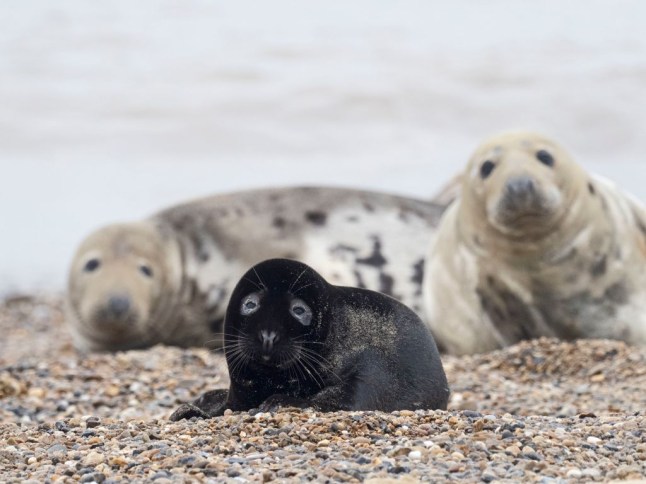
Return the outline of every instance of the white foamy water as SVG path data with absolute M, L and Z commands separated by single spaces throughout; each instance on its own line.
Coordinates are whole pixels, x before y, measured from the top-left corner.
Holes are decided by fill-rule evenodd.
M 501 130 L 522 127 L 540 130 L 559 139 L 586 168 L 606 175 L 644 200 L 646 195 L 646 6 L 642 0 L 517 2 L 512 0 L 392 1 L 257 2 L 245 1 L 113 1 L 108 2 L 24 0 L 0 2 L 0 291 L 62 288 L 70 256 L 83 235 L 107 222 L 139 218 L 178 201 L 215 192 L 267 185 L 331 184 L 384 190 L 427 197 L 462 166 L 481 138 Z

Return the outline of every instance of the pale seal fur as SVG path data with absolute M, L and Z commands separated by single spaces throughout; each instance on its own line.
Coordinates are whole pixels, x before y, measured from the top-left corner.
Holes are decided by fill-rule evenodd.
M 424 289 L 426 318 L 439 345 L 451 353 L 464 354 L 483 352 L 506 346 L 523 339 L 544 336 L 564 338 L 612 338 L 642 345 L 646 343 L 646 220 L 644 206 L 603 179 L 587 174 L 559 145 L 540 135 L 528 132 L 514 132 L 491 137 L 476 150 L 463 174 L 461 193 L 457 201 L 447 209 L 426 259 Z
M 68 317 L 77 347 L 83 350 L 115 350 L 144 347 L 159 343 L 187 346 L 219 346 L 224 314 L 231 290 L 247 268 L 267 258 L 280 257 L 300 260 L 313 267 L 333 284 L 358 286 L 391 295 L 419 312 L 422 304 L 423 259 L 443 209 L 440 205 L 425 201 L 378 193 L 338 188 L 301 187 L 252 190 L 204 198 L 164 210 L 143 221 L 105 227 L 90 235 L 81 245 L 74 258 L 69 275 Z

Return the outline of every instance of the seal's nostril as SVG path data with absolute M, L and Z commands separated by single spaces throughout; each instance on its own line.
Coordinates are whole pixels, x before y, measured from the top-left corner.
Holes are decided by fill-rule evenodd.
M 274 331 L 270 331 L 262 330 L 260 333 L 260 337 L 262 342 L 263 350 L 266 351 L 271 351 L 274 345 L 278 340 L 278 334 Z
M 111 313 L 112 313 L 116 316 L 122 316 L 127 313 L 130 308 L 130 298 L 126 296 L 114 296 L 109 299 L 108 303 L 108 307 Z
M 516 195 L 533 194 L 536 190 L 536 186 L 534 181 L 531 177 L 525 176 L 521 176 L 509 179 L 506 184 L 506 190 L 509 194 Z

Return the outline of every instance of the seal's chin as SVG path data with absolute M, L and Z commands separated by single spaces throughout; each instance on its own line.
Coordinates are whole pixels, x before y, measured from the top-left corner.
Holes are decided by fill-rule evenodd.
M 543 224 L 553 216 L 553 211 L 547 210 L 525 210 L 521 211 L 499 210 L 489 219 L 495 226 L 503 228 L 521 230 L 526 227 L 532 227 L 539 224 Z
M 96 328 L 106 331 L 121 332 L 125 331 L 127 332 L 135 330 L 141 325 L 141 319 L 136 311 L 132 311 L 122 314 L 116 315 L 112 312 L 103 308 L 100 308 L 95 311 L 90 320 Z
M 102 351 L 123 351 L 144 348 L 150 346 L 150 340 L 154 341 L 150 334 L 150 328 L 147 328 L 145 322 L 141 320 L 135 315 L 117 320 L 105 316 L 97 318 L 98 313 L 95 313 L 93 317 L 81 320 L 81 326 L 80 331 Z

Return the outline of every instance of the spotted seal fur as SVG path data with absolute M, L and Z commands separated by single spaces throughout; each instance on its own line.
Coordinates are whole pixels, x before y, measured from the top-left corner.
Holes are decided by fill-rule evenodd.
M 376 290 L 397 298 L 419 312 L 422 305 L 421 288 L 424 256 L 443 209 L 439 204 L 386 194 L 340 188 L 299 187 L 252 190 L 214 196 L 182 204 L 162 211 L 142 221 L 103 227 L 89 236 L 78 249 L 70 268 L 68 291 L 68 319 L 77 347 L 83 350 L 119 350 L 145 347 L 160 343 L 184 346 L 202 346 L 208 342 L 217 347 L 228 297 L 241 274 L 250 266 L 267 258 L 284 257 L 302 260 L 321 272 L 331 282 Z

